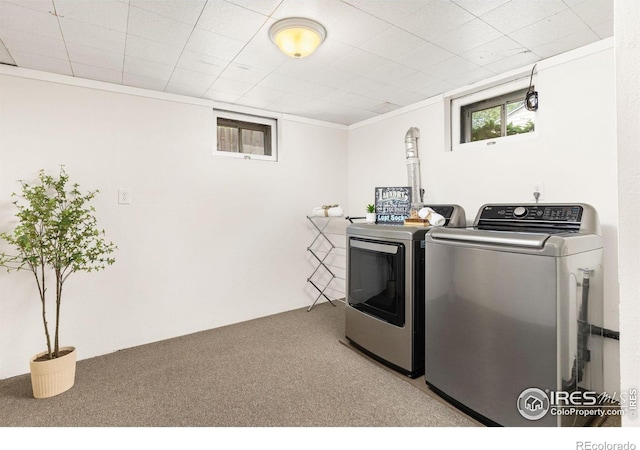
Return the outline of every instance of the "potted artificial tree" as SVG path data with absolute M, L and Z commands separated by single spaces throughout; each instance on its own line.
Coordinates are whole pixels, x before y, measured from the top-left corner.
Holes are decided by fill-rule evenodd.
M 82 195 L 77 184 L 67 187 L 69 177 L 62 167 L 58 178 L 47 175 L 41 169 L 38 174 L 38 183 L 33 186 L 21 180 L 22 194 L 12 194 L 17 211 L 16 215 L 18 223 L 12 233 L 1 233 L 0 237 L 15 248 L 15 255 L 0 252 L 0 265 L 10 271 L 26 269 L 34 274 L 41 304 L 41 316 L 48 350 L 38 354 L 30 360 L 31 377 L 34 397 L 39 398 L 51 397 L 69 389 L 74 385 L 76 355 L 74 347 L 60 347 L 59 342 L 61 303 L 64 284 L 70 275 L 79 271 L 91 272 L 102 269 L 115 262 L 111 255 L 117 247 L 104 239 L 104 231 L 98 229 L 93 207 L 88 204 L 98 192 L 94 190 Z M 50 281 L 55 287 L 55 328 L 52 341 L 47 318 L 47 301 L 48 285 Z
M 366 207 L 366 223 L 371 224 L 372 224 L 376 223 L 376 219 L 375 206 L 374 204 L 368 204 Z

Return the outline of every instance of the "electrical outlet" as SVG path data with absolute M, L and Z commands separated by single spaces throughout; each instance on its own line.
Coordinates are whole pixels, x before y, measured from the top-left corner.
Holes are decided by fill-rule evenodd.
M 536 201 L 540 201 L 544 200 L 544 183 L 541 181 L 538 182 L 534 182 L 532 186 L 532 194 L 531 194 L 534 201 L 536 200 L 534 192 L 535 193 L 539 193 L 539 195 Z
M 131 189 L 129 188 L 119 188 L 118 191 L 118 204 L 124 205 L 128 205 L 131 204 Z

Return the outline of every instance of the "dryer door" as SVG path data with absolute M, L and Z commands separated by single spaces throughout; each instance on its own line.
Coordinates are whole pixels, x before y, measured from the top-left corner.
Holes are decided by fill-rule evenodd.
M 349 241 L 348 297 L 349 306 L 400 327 L 404 325 L 405 315 L 405 294 L 404 290 L 405 268 L 405 248 L 404 244 L 393 242 L 376 241 L 359 238 L 351 237 Z

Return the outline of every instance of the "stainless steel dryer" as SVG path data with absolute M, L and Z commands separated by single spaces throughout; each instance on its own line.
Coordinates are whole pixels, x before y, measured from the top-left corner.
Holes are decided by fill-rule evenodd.
M 398 225 L 352 224 L 347 229 L 347 287 L 345 319 L 345 335 L 351 344 L 373 358 L 410 377 L 416 377 L 424 374 L 424 288 L 425 234 L 434 227 L 417 227 Z M 446 219 L 445 227 L 466 227 L 465 211 L 459 205 L 427 205 Z
M 562 426 L 585 424 L 579 414 L 569 415 L 570 407 L 582 408 L 593 401 L 593 392 L 603 392 L 602 339 L 592 335 L 593 329 L 602 324 L 603 306 L 603 246 L 597 214 L 594 208 L 585 204 L 524 204 L 520 205 L 490 204 L 480 208 L 472 227 L 463 229 L 436 229 L 426 236 L 426 291 L 425 380 L 430 387 L 451 402 L 488 425 L 517 426 Z M 568 401 L 566 393 L 577 393 Z

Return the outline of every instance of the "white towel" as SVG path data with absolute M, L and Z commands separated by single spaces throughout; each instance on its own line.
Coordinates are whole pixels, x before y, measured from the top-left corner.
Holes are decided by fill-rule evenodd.
M 315 217 L 336 217 L 343 216 L 344 213 L 343 208 L 338 205 L 324 205 L 319 207 L 315 207 L 311 215 Z
M 432 209 L 428 207 L 424 207 L 418 211 L 418 215 L 420 218 L 428 220 L 432 226 L 442 226 L 446 224 L 446 219 L 441 215 L 437 213 Z

